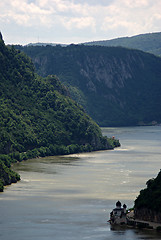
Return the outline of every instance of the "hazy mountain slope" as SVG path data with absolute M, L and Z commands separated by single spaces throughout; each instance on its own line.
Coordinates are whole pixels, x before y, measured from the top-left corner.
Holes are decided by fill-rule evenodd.
M 74 99 L 83 104 L 90 115 L 102 126 L 120 126 L 144 124 L 148 124 L 154 121 L 161 122 L 161 59 L 150 54 L 137 50 L 133 50 L 117 47 L 108 47 L 71 45 L 65 48 L 60 46 L 54 47 L 50 46 L 42 47 L 18 47 L 31 57 L 38 73 L 44 76 L 51 74 L 56 74 L 62 82 L 69 86 L 70 92 Z
M 89 45 L 108 46 L 120 46 L 134 49 L 138 49 L 146 52 L 153 53 L 153 54 L 161 56 L 161 32 L 156 32 L 158 33 L 151 33 L 138 35 L 130 37 L 126 37 L 109 40 L 100 41 L 96 41 L 84 43 L 85 45 Z

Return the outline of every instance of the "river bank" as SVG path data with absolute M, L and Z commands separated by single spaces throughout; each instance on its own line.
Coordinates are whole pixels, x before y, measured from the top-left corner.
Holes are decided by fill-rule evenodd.
M 128 226 L 137 228 L 141 229 L 145 229 L 154 230 L 161 231 L 161 223 L 160 223 L 145 221 L 138 219 L 130 219 L 129 217 L 128 222 Z
M 15 183 L 20 180 L 20 175 L 12 170 L 11 167 L 11 163 L 20 162 L 25 161 L 29 159 L 42 157 L 51 156 L 67 155 L 77 153 L 85 152 L 89 152 L 101 150 L 112 150 L 117 147 L 120 147 L 120 143 L 118 139 L 116 139 L 113 137 L 104 139 L 107 141 L 107 144 L 102 144 L 102 147 L 100 147 L 92 148 L 89 144 L 85 145 L 81 145 L 75 144 L 67 146 L 62 146 L 64 145 L 58 146 L 50 146 L 50 148 L 42 147 L 39 149 L 28 150 L 27 152 L 21 152 L 23 153 L 16 152 L 6 155 L 0 155 L 0 192 L 3 192 L 4 188 L 4 186 L 9 185 L 13 183 Z

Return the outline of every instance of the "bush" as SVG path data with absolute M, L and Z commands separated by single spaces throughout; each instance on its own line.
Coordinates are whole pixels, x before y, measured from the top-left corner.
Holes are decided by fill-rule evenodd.
M 3 192 L 4 186 L 2 180 L 0 178 L 0 192 Z

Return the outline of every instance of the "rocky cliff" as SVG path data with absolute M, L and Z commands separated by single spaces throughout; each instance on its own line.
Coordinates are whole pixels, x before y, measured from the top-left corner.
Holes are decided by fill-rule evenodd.
M 135 212 L 135 218 L 141 220 L 145 221 L 154 222 L 161 223 L 161 212 L 156 211 L 146 208 L 139 208 L 141 209 L 136 209 Z

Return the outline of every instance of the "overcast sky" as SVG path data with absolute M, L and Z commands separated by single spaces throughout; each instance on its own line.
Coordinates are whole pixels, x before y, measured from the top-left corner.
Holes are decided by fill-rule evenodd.
M 21 44 L 23 45 L 31 42 L 66 43 L 78 43 L 96 40 L 108 40 L 114 38 L 137 35 L 138 34 L 156 32 L 161 32 L 161 0 L 84 0 L 0 0 L 0 30 L 2 33 L 5 43 Z

